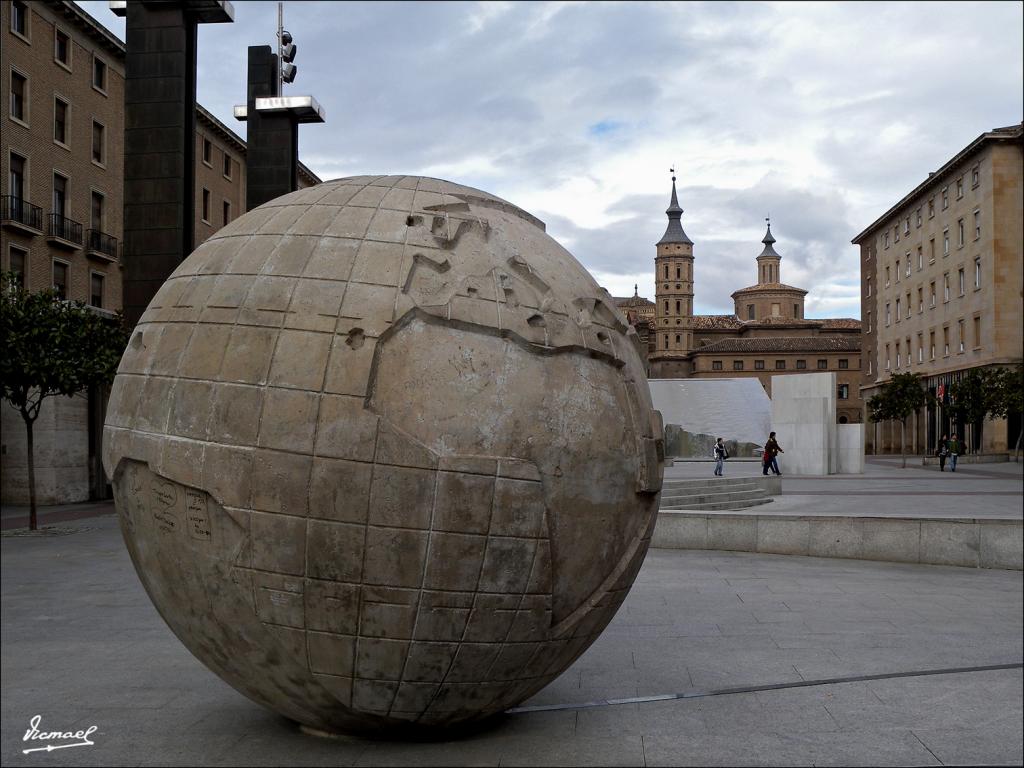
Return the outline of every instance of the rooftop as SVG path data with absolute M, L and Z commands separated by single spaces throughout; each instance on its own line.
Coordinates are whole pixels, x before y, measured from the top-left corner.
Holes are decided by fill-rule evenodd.
M 808 294 L 807 290 L 792 286 L 787 284 L 777 283 L 762 283 L 735 290 L 732 296 L 743 293 L 754 292 L 775 292 L 779 291 L 792 292 L 797 292 L 801 294 Z
M 726 339 L 712 343 L 694 350 L 694 354 L 729 353 L 841 352 L 858 352 L 862 349 L 859 335 L 851 337 L 815 336 L 807 337 L 770 337 Z

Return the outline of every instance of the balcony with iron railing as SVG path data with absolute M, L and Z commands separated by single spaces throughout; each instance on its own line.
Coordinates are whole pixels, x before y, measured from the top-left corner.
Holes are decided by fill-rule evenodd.
M 83 243 L 83 229 L 82 224 L 67 218 L 59 214 L 50 213 L 47 234 L 47 239 L 51 244 L 75 250 L 81 248 Z
M 0 196 L 0 225 L 34 235 L 42 233 L 42 209 L 38 206 L 32 204 L 22 198 L 11 195 Z
M 89 229 L 86 233 L 86 251 L 89 256 L 94 257 L 111 262 L 118 261 L 118 240 L 111 235 L 96 229 Z

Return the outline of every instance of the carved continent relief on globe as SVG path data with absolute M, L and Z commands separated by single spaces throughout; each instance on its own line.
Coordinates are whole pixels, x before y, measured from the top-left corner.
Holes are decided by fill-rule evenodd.
M 436 179 L 394 176 L 344 178 L 280 197 L 238 218 L 201 245 L 163 284 L 132 335 L 110 395 L 103 458 L 112 479 L 124 537 L 145 589 L 170 627 L 195 656 L 243 694 L 302 724 L 327 731 L 433 728 L 479 720 L 521 702 L 560 674 L 597 638 L 624 599 L 648 548 L 663 474 L 660 415 L 653 409 L 634 333 L 585 269 L 531 215 L 485 192 Z

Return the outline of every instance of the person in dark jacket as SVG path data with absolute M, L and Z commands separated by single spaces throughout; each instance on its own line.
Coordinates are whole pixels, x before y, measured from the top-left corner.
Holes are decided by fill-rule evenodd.
M 940 467 L 940 472 L 944 471 L 946 460 L 948 453 L 948 443 L 947 436 L 943 434 L 937 445 L 936 451 L 936 455 L 939 459 Z
M 947 445 L 950 459 L 951 471 L 955 473 L 957 465 L 958 456 L 961 451 L 963 446 L 956 433 L 954 432 Z
M 767 475 L 770 468 L 776 475 L 781 475 L 777 461 L 777 457 L 778 453 L 784 453 L 784 451 L 778 443 L 775 437 L 776 433 L 772 431 L 764 447 L 763 464 L 763 474 Z
M 714 447 L 715 469 L 714 474 L 717 476 L 723 476 L 723 463 L 729 456 L 727 449 L 723 442 L 723 438 L 719 437 Z

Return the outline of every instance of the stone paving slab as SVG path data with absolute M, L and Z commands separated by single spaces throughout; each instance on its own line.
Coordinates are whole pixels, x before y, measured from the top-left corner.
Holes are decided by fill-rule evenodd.
M 4 765 L 823 765 L 1022 764 L 1023 678 L 1020 668 L 843 683 L 676 700 L 506 714 L 477 734 L 426 744 L 350 738 L 316 739 L 237 693 L 198 663 L 162 623 L 136 578 L 112 517 L 79 522 L 79 533 L 2 538 L 2 691 L 0 757 Z M 1020 664 L 1024 655 L 1024 579 L 1015 572 L 723 552 L 651 550 L 629 597 L 603 637 L 569 669 L 527 705 L 580 704 L 610 697 L 630 697 L 991 664 Z M 22 735 L 36 713 L 50 729 L 97 727 L 95 746 L 24 755 Z

